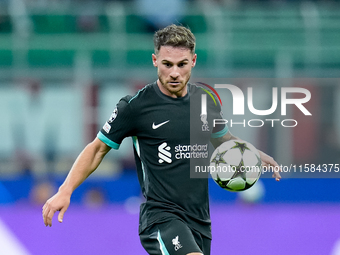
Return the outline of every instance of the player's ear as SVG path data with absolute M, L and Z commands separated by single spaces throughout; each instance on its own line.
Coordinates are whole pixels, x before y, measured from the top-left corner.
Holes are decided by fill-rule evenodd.
M 157 56 L 154 54 L 152 54 L 152 58 L 153 64 L 156 68 L 158 66 L 157 61 Z
M 192 59 L 192 67 L 195 67 L 197 58 L 197 54 L 194 54 L 194 55 Z

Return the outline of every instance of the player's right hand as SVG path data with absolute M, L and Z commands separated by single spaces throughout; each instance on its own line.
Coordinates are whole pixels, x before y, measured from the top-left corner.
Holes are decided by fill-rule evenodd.
M 66 194 L 59 191 L 58 193 L 57 193 L 47 201 L 43 207 L 43 209 L 42 214 L 45 226 L 52 226 L 52 219 L 55 213 L 55 212 L 60 211 L 60 212 L 58 216 L 58 221 L 62 223 L 64 214 L 68 208 L 70 203 L 70 196 Z

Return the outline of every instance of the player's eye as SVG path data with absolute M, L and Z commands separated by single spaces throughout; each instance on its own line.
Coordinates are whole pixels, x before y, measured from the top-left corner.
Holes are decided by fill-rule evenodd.
M 171 67 L 172 65 L 169 63 L 165 63 L 163 64 L 167 67 Z
M 181 63 L 177 66 L 179 67 L 180 67 L 180 68 L 185 66 L 187 63 Z

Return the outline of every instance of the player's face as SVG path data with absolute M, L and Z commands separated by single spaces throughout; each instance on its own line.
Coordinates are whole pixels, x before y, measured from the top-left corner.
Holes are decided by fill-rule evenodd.
M 165 46 L 161 46 L 161 47 L 157 55 L 153 54 L 152 53 L 153 65 L 158 68 L 158 79 L 157 83 L 161 91 L 166 95 L 176 98 L 185 96 L 187 93 L 187 82 L 189 81 L 191 74 L 191 69 L 195 66 L 196 62 L 197 54 L 192 54 L 188 48 L 181 47 Z

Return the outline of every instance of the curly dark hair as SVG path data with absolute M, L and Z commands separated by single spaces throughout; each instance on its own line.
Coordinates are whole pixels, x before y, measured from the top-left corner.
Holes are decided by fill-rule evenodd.
M 155 32 L 154 37 L 154 46 L 155 54 L 157 55 L 159 51 L 161 46 L 166 46 L 181 47 L 188 48 L 193 55 L 195 52 L 196 39 L 192 32 L 187 28 L 183 26 L 180 26 L 173 24 Z

